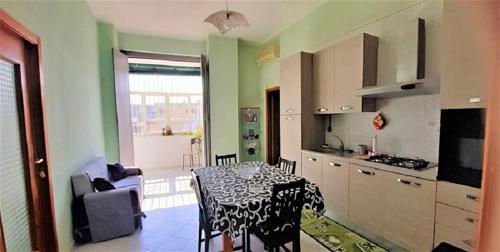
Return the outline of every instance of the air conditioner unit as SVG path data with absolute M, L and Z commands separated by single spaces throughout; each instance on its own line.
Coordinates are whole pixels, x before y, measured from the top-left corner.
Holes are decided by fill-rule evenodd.
M 279 51 L 276 45 L 271 45 L 267 47 L 266 47 L 258 52 L 256 57 L 256 61 L 257 65 L 261 65 L 263 64 L 279 57 Z

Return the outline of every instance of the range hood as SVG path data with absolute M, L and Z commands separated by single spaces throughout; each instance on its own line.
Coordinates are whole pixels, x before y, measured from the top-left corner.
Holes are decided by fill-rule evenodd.
M 431 94 L 439 91 L 439 87 L 425 85 L 428 80 L 424 79 L 425 67 L 425 20 L 418 18 L 404 23 L 398 31 L 397 52 L 396 83 L 378 85 L 362 88 L 355 91 L 355 95 L 368 98 L 385 98 L 424 94 Z

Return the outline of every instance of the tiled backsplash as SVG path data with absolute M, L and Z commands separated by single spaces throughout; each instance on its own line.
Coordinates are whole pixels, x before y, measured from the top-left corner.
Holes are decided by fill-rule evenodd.
M 436 163 L 438 158 L 440 114 L 439 105 L 439 95 L 423 95 L 421 96 L 414 96 L 377 100 L 377 109 L 382 112 L 385 119 L 386 125 L 382 130 L 376 130 L 372 124 L 372 120 L 377 113 L 362 113 L 342 114 L 332 115 L 332 132 L 326 132 L 325 137 L 325 142 L 333 146 L 338 146 L 338 140 L 333 137 L 333 135 L 339 136 L 344 142 L 347 147 L 356 150 L 358 144 L 364 144 L 371 145 L 371 139 L 376 133 L 378 138 L 377 145 L 377 152 L 390 153 L 423 158 Z

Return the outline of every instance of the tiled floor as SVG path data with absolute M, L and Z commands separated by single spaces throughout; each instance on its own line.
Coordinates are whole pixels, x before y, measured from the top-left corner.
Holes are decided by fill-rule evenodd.
M 143 209 L 147 215 L 147 218 L 143 220 L 143 230 L 137 230 L 134 234 L 113 240 L 92 244 L 88 244 L 74 247 L 72 251 L 76 252 L 101 251 L 197 251 L 198 213 L 195 194 L 189 187 L 190 174 L 188 168 L 184 171 L 179 168 L 144 170 L 145 182 L 145 198 L 143 202 Z M 301 241 L 302 251 L 328 251 L 314 240 L 305 234 L 302 234 Z M 264 251 L 262 243 L 256 237 L 251 237 L 251 249 L 256 252 L 260 251 Z M 221 251 L 221 238 L 217 237 L 210 242 L 210 251 Z M 235 245 L 239 245 L 240 241 L 237 240 Z

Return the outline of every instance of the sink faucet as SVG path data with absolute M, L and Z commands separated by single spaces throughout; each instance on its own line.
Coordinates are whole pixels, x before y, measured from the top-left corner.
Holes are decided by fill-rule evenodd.
M 341 138 L 336 135 L 331 135 L 334 137 L 340 142 L 339 149 L 342 153 L 345 149 L 344 143 Z

